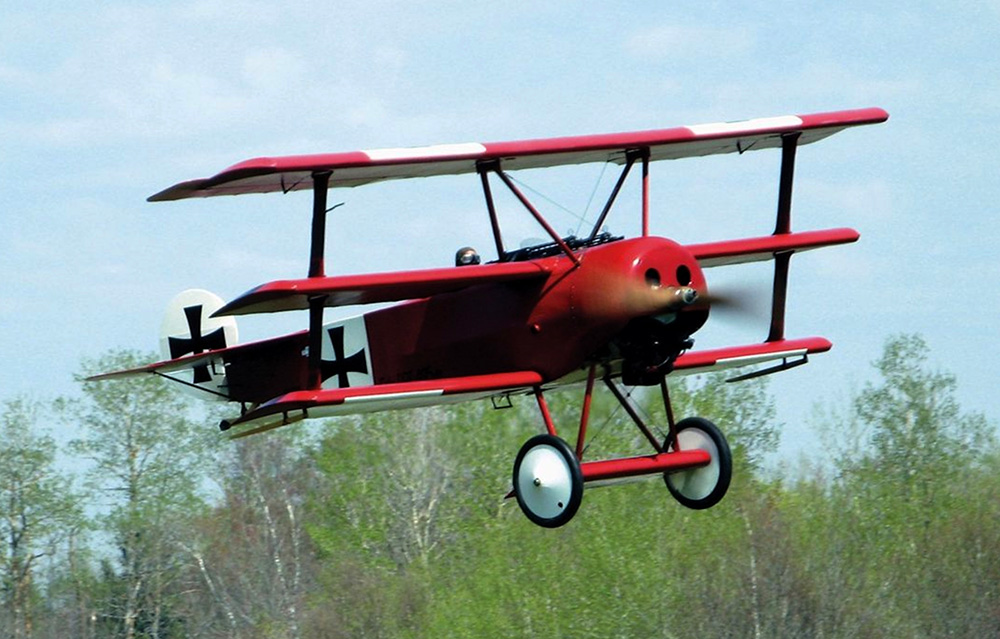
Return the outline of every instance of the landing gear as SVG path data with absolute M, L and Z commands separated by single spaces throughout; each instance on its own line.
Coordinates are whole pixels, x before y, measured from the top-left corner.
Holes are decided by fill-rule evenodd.
M 514 493 L 523 512 L 535 524 L 549 528 L 554 528 L 564 525 L 574 516 L 582 501 L 583 489 L 583 478 L 579 461 L 574 452 L 565 441 L 551 434 L 540 434 L 527 441 L 517 455 L 513 470 Z
M 603 380 L 656 452 L 649 455 L 584 462 L 586 429 L 596 372 L 592 366 L 588 379 L 575 451 L 558 435 L 541 388 L 535 388 L 535 394 L 548 432 L 529 439 L 517 455 L 513 470 L 513 491 L 507 496 L 515 496 L 522 511 L 535 524 L 549 528 L 562 527 L 576 514 L 581 502 L 585 483 L 591 486 L 622 479 L 661 474 L 671 494 L 684 506 L 694 509 L 706 509 L 718 503 L 727 492 L 732 477 L 732 455 L 725 437 L 713 423 L 700 417 L 687 418 L 675 423 L 665 379 L 659 378 L 670 431 L 662 444 L 640 417 L 639 410 L 607 374 Z
M 732 455 L 725 437 L 715 424 L 706 419 L 698 417 L 691 417 L 682 420 L 676 424 L 675 431 L 679 446 L 675 447 L 668 436 L 668 441 L 664 443 L 668 454 L 676 449 L 684 451 L 695 449 L 707 451 L 711 459 L 708 465 L 665 474 L 664 479 L 668 489 L 678 502 L 689 508 L 698 510 L 712 507 L 724 497 L 730 484 L 732 472 Z

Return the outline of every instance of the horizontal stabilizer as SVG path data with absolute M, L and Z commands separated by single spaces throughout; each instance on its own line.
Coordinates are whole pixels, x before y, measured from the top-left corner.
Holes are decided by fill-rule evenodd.
M 783 135 L 799 133 L 798 145 L 815 142 L 849 127 L 879 123 L 888 119 L 888 113 L 878 107 L 807 115 L 771 117 L 732 122 L 724 122 L 646 131 L 489 143 L 467 143 L 322 154 L 257 158 L 238 163 L 212 177 L 182 182 L 151 196 L 149 201 L 168 201 L 189 198 L 313 189 L 313 173 L 330 172 L 328 187 L 351 187 L 386 180 L 475 173 L 483 162 L 500 161 L 505 171 L 600 162 L 625 163 L 628 150 L 649 149 L 651 161 L 674 159 L 781 147 Z
M 103 373 L 88 377 L 83 381 L 92 382 L 126 378 L 147 374 L 168 374 L 180 371 L 193 369 L 200 366 L 206 366 L 216 362 L 220 362 L 223 352 L 231 349 L 221 349 L 217 351 L 211 351 L 195 355 L 190 355 L 175 359 L 156 362 L 130 369 L 125 369 Z
M 309 309 L 309 298 L 325 297 L 325 306 L 332 307 L 416 299 L 459 290 L 480 284 L 543 279 L 548 273 L 537 262 L 508 262 L 504 263 L 397 272 L 310 278 L 274 281 L 255 288 L 222 307 L 215 315 L 238 315 Z
M 695 256 L 702 268 L 769 260 L 779 253 L 790 253 L 855 242 L 859 237 L 859 233 L 852 229 L 841 228 L 816 231 L 776 234 L 767 236 L 698 244 L 685 246 Z
M 260 352 L 275 348 L 281 348 L 289 344 L 305 343 L 304 332 L 296 333 L 207 351 L 197 354 L 192 354 L 156 362 L 133 368 L 103 373 L 86 378 L 88 382 L 111 380 L 137 376 L 155 374 L 185 383 L 191 380 L 174 378 L 174 374 L 184 371 L 190 371 L 200 367 L 209 367 L 222 371 L 227 364 L 251 361 L 260 356 Z

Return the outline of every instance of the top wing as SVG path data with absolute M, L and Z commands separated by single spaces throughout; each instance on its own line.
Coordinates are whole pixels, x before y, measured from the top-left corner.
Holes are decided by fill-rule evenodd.
M 474 173 L 481 162 L 501 160 L 505 169 L 512 170 L 598 162 L 625 163 L 627 150 L 649 149 L 651 160 L 674 159 L 779 147 L 784 134 L 801 133 L 798 145 L 815 142 L 849 127 L 884 122 L 889 114 L 879 107 L 795 116 L 784 116 L 626 133 L 579 136 L 508 142 L 451 144 L 406 148 L 396 148 L 340 153 L 257 158 L 238 163 L 212 177 L 182 182 L 151 196 L 149 201 L 164 201 L 203 197 L 312 189 L 312 173 L 332 171 L 329 187 L 351 187 L 384 180 Z

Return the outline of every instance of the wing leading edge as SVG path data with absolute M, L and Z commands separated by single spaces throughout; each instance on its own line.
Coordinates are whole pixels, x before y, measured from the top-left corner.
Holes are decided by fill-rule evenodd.
M 774 117 L 636 132 L 566 137 L 507 142 L 450 144 L 408 148 L 385 149 L 339 153 L 255 158 L 238 163 L 211 177 L 182 182 L 150 196 L 150 202 L 251 193 L 284 192 L 313 188 L 312 173 L 332 171 L 329 187 L 351 187 L 385 180 L 474 173 L 482 162 L 501 160 L 506 171 L 598 162 L 624 163 L 626 150 L 648 148 L 651 160 L 675 159 L 780 147 L 783 134 L 800 133 L 799 145 L 815 142 L 849 127 L 879 123 L 888 119 L 888 113 L 879 107 L 804 115 Z

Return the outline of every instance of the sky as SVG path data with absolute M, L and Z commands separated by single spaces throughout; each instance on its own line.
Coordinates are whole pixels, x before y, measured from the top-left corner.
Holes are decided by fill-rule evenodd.
M 0 31 L 0 401 L 24 394 L 42 401 L 80 392 L 72 379 L 83 361 L 116 348 L 155 350 L 163 309 L 183 288 L 207 288 L 229 299 L 264 281 L 306 275 L 310 205 L 308 193 L 149 203 L 144 198 L 182 180 L 209 176 L 243 159 L 261 156 L 615 132 L 875 106 L 891 113 L 886 124 L 849 130 L 799 150 L 793 208 L 794 230 L 851 226 L 862 234 L 857 244 L 798 255 L 792 261 L 787 327 L 789 337 L 823 335 L 835 349 L 771 380 L 783 433 L 780 459 L 823 454 L 811 416 L 816 405 L 840 407 L 873 375 L 871 365 L 890 334 L 920 333 L 930 346 L 932 366 L 957 375 L 962 407 L 1000 421 L 996 387 L 998 282 L 1000 113 L 1000 4 L 832 2 L 812 8 L 782 0 L 751 8 L 727 3 L 367 2 L 87 2 L 5 3 Z M 344 202 L 328 221 L 327 272 L 335 274 L 446 266 L 459 246 L 492 247 L 480 186 L 474 175 L 381 184 L 330 192 L 331 203 Z M 766 152 L 655 163 L 652 168 L 652 232 L 686 243 L 768 234 L 773 229 L 779 154 Z M 597 215 L 617 172 L 589 165 L 520 175 L 557 230 L 574 230 Z M 715 317 L 695 338 L 699 348 L 762 340 L 767 331 L 767 317 Z M 709 283 L 745 288 L 766 299 L 771 270 L 755 266 L 709 270 Z M 301 313 L 241 319 L 242 339 L 256 339 L 305 327 Z M 611 231 L 632 236 L 638 232 L 638 194 L 625 191 L 608 222 Z M 505 234 L 540 237 L 530 218 L 504 208 Z

